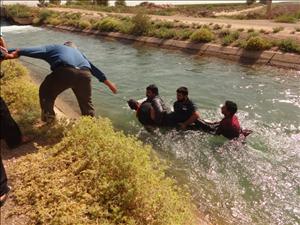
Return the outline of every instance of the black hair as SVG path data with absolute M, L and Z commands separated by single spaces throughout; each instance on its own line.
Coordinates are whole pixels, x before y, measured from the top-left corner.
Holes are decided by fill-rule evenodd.
M 136 100 L 132 99 L 131 99 L 127 101 L 129 107 L 133 110 L 137 110 L 138 106 L 138 102 Z
M 146 89 L 147 90 L 149 90 L 156 95 L 159 95 L 158 87 L 154 84 L 149 85 Z
M 185 95 L 183 96 L 188 96 L 188 88 L 186 87 L 179 87 L 176 92 Z
M 236 113 L 238 108 L 237 109 L 237 104 L 234 102 L 230 101 L 226 100 L 228 101 L 225 101 L 225 105 L 228 111 L 233 115 Z

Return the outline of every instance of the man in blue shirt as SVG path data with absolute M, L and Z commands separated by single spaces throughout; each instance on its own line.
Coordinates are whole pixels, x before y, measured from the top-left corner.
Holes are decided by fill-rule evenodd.
M 14 49 L 8 49 L 9 53 L 4 56 L 5 59 L 12 59 L 24 56 L 41 59 L 49 63 L 52 71 L 45 79 L 42 83 L 39 90 L 40 104 L 42 112 L 42 121 L 49 122 L 53 121 L 55 119 L 54 104 L 56 97 L 66 89 L 71 88 L 76 96 L 82 115 L 94 116 L 95 115 L 91 97 L 92 93 L 91 80 L 91 74 L 99 80 L 108 86 L 113 93 L 117 93 L 117 88 L 114 83 L 110 82 L 106 77 L 103 72 L 93 65 L 76 47 L 72 42 L 68 41 L 62 45 L 49 45 L 26 48 Z

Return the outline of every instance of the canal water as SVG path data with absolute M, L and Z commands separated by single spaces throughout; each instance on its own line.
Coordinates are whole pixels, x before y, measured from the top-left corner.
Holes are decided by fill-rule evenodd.
M 300 72 L 259 66 L 251 67 L 214 58 L 188 55 L 179 51 L 161 49 L 139 44 L 121 43 L 117 41 L 100 39 L 95 37 L 61 32 L 28 26 L 14 26 L 2 25 L 2 30 L 10 47 L 23 47 L 53 43 L 62 43 L 67 40 L 75 42 L 91 61 L 105 72 L 108 78 L 118 85 L 119 91 L 118 95 L 112 95 L 107 87 L 93 78 L 93 99 L 98 115 L 110 118 L 117 129 L 122 129 L 127 133 L 137 135 L 143 142 L 151 144 L 159 155 L 170 162 L 169 175 L 175 177 L 180 184 L 188 186 L 199 209 L 215 224 L 300 224 Z M 239 105 L 238 116 L 243 127 L 255 131 L 248 138 L 246 144 L 230 142 L 221 137 L 213 136 L 199 132 L 158 131 L 152 135 L 143 130 L 132 111 L 127 107 L 126 100 L 130 98 L 141 99 L 145 97 L 145 87 L 153 82 L 158 86 L 163 99 L 170 105 L 175 101 L 176 89 L 180 86 L 187 86 L 190 91 L 190 98 L 197 104 L 202 118 L 216 121 L 221 119 L 220 106 L 227 99 L 234 101 Z M 49 71 L 49 66 L 40 60 L 22 57 L 23 62 L 42 80 Z M 68 92 L 63 98 L 78 110 L 77 104 L 74 100 L 72 92 Z

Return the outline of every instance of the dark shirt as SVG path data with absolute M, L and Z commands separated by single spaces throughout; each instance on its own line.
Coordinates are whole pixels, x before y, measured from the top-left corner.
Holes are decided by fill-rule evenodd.
M 239 122 L 237 117 L 234 115 L 233 117 L 225 118 L 223 118 L 220 122 L 219 126 L 216 132 L 216 134 L 221 135 L 229 139 L 233 139 L 234 138 L 239 137 L 241 130 Z
M 148 99 L 141 104 L 143 104 L 145 102 L 151 103 L 152 108 L 153 107 L 155 114 L 155 122 L 157 125 L 161 125 L 163 120 L 164 120 L 165 114 L 167 113 L 168 109 L 165 104 L 163 100 L 159 97 L 161 96 L 156 96 L 152 99 Z
M 92 64 L 78 49 L 74 48 L 64 45 L 44 45 L 46 46 L 41 46 L 26 48 L 19 48 L 19 56 L 25 56 L 35 58 L 42 59 L 49 63 L 52 71 L 59 67 L 64 66 L 68 66 L 73 67 L 79 69 L 88 69 L 91 71 L 92 75 L 96 77 L 100 82 L 104 82 L 107 78 L 105 77 L 104 73 Z M 9 49 L 9 53 L 15 50 L 17 49 Z
M 173 106 L 174 108 L 174 112 L 173 119 L 175 123 L 180 123 L 184 122 L 190 118 L 193 114 L 193 113 L 197 111 L 197 108 L 195 104 L 189 99 L 183 102 L 177 101 L 176 101 Z
M 151 103 L 144 101 L 140 106 L 137 111 L 137 117 L 140 123 L 144 125 L 155 125 L 155 123 L 151 118 L 151 110 L 152 106 Z

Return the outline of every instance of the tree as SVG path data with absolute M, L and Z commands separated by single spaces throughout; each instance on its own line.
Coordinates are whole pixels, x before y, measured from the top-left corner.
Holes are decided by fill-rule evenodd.
M 246 4 L 247 2 L 247 5 L 249 5 L 253 4 L 257 1 L 255 0 L 247 0 Z
M 108 6 L 108 1 L 110 0 L 93 0 L 93 2 L 95 5 L 99 5 Z
M 124 0 L 116 0 L 115 2 L 115 6 L 126 6 L 126 1 Z
M 59 5 L 61 4 L 61 0 L 49 0 L 49 2 L 50 4 Z
M 272 0 L 267 0 L 267 11 L 266 15 L 267 13 L 267 18 L 270 19 L 271 17 L 271 12 L 272 4 Z

